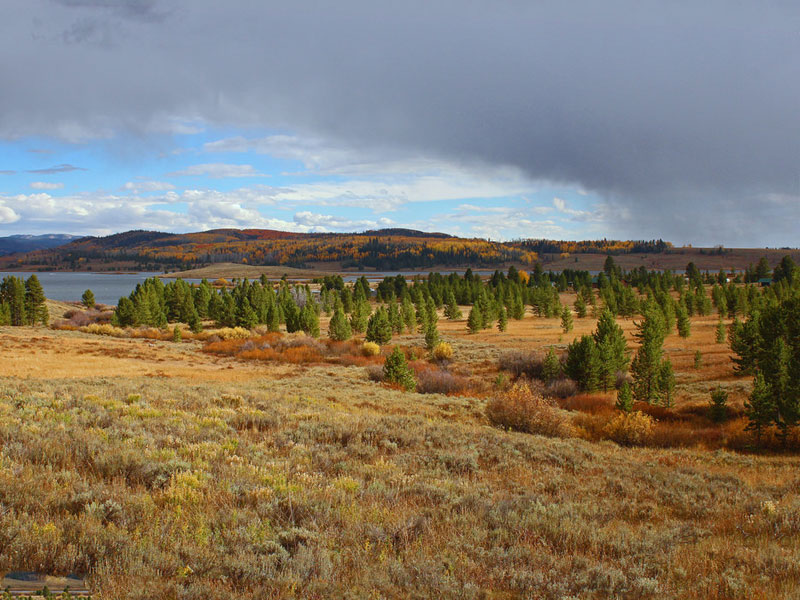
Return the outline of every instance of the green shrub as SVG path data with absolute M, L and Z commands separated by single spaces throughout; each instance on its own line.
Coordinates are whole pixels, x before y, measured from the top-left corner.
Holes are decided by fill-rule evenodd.
M 408 391 L 414 390 L 416 386 L 416 380 L 413 373 L 407 363 L 405 356 L 398 346 L 386 360 L 383 371 L 386 382 L 396 384 Z

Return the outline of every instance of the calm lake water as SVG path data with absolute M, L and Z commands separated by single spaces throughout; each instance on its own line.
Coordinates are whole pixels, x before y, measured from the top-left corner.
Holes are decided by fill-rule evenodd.
M 79 300 L 86 289 L 91 289 L 98 303 L 116 305 L 120 297 L 127 296 L 134 290 L 135 286 L 150 277 L 161 274 L 153 272 L 127 273 L 60 272 L 35 272 L 43 287 L 46 297 L 55 300 L 70 302 Z M 371 281 L 380 281 L 386 276 L 404 275 L 410 280 L 416 275 L 426 276 L 428 271 L 388 271 L 386 272 L 374 272 L 352 273 L 342 276 L 346 282 L 353 282 L 363 275 Z M 27 278 L 34 272 L 0 272 L 0 280 L 8 275 Z M 495 271 L 474 270 L 475 275 L 490 275 Z M 185 279 L 191 283 L 199 283 L 201 279 Z M 466 271 L 457 270 L 452 271 L 462 274 Z
M 98 303 L 116 305 L 120 297 L 129 295 L 137 284 L 159 273 L 122 273 L 104 274 L 88 272 L 35 272 L 43 287 L 46 297 L 54 300 L 65 301 L 80 301 L 82 295 L 86 289 L 91 289 Z M 19 277 L 28 278 L 33 272 L 0 272 L 0 280 L 9 274 Z

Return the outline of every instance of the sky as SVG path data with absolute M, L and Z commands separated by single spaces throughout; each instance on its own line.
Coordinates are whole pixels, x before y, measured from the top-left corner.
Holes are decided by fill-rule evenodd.
M 678 245 L 746 247 L 800 247 L 800 5 L 796 1 L 500 0 L 309 1 L 181 0 L 4 0 L 0 32 L 0 235 L 56 233 L 103 235 L 134 229 L 182 232 L 228 227 L 317 232 L 403 227 L 494 239 L 665 239 Z

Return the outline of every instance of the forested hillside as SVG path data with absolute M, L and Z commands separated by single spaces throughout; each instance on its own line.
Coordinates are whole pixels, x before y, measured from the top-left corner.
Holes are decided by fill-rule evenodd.
M 314 263 L 335 263 L 345 268 L 400 269 L 440 266 L 496 266 L 506 264 L 531 265 L 537 261 L 540 252 L 572 252 L 618 254 L 635 252 L 660 253 L 670 249 L 672 245 L 662 241 L 642 242 L 606 240 L 574 242 L 561 242 L 542 240 L 521 240 L 509 242 L 496 242 L 478 238 L 466 239 L 439 233 L 430 233 L 404 229 L 389 229 L 350 234 L 323 233 L 307 234 L 265 230 L 244 230 L 222 229 L 196 233 L 178 234 L 147 231 L 131 231 L 104 237 L 87 237 L 58 248 L 32 252 L 0 266 L 63 269 L 77 269 L 112 270 L 118 268 L 149 270 L 186 269 L 224 262 L 301 267 Z

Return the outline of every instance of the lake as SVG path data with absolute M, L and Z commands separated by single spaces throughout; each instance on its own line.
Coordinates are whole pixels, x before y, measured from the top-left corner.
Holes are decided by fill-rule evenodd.
M 82 295 L 86 289 L 91 289 L 95 296 L 96 302 L 104 304 L 116 305 L 120 297 L 129 295 L 137 284 L 159 273 L 142 272 L 138 273 L 115 273 L 69 272 L 0 272 L 0 281 L 9 274 L 27 279 L 31 274 L 36 274 L 44 289 L 45 295 L 49 299 L 69 302 L 74 301 L 80 301 Z
M 32 274 L 36 274 L 42 285 L 47 298 L 67 302 L 80 301 L 82 295 L 86 289 L 91 289 L 95 296 L 96 303 L 116 305 L 120 297 L 127 296 L 133 291 L 136 285 L 149 278 L 161 274 L 155 272 L 121 273 L 71 272 L 58 271 L 60 272 L 0 272 L 0 281 L 9 274 L 27 279 Z M 428 271 L 404 271 L 366 272 L 342 274 L 345 282 L 353 282 L 363 275 L 371 281 L 380 281 L 386 276 L 404 275 L 410 280 L 416 275 L 426 276 Z M 474 270 L 475 275 L 491 275 L 494 271 L 482 270 Z M 188 279 L 184 280 L 190 283 L 200 283 L 200 279 Z M 460 269 L 456 269 L 452 272 L 465 273 Z M 449 274 L 451 270 L 442 273 Z

